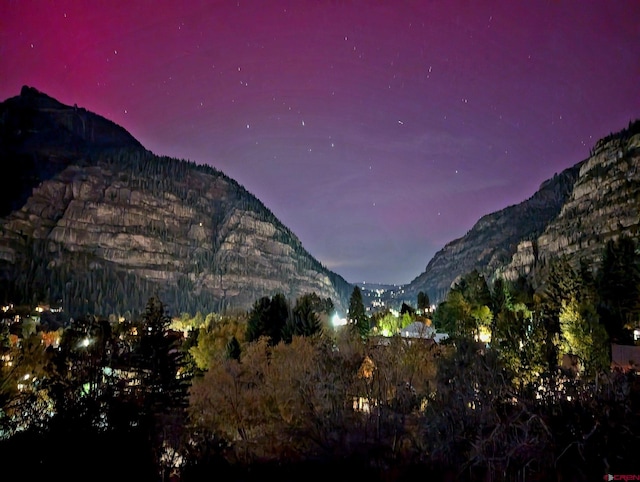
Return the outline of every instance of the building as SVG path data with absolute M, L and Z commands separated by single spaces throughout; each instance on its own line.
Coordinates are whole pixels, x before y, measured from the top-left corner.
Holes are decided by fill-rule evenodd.
M 624 372 L 633 371 L 640 374 L 640 346 L 633 346 L 613 344 L 611 346 L 611 366 L 612 370 L 618 369 Z

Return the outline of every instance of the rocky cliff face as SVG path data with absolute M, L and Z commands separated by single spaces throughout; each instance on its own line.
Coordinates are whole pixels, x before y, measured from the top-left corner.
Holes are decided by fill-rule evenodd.
M 571 193 L 557 217 L 552 220 L 541 235 L 535 239 L 521 242 L 510 262 L 496 273 L 508 279 L 515 279 L 519 276 L 532 276 L 554 258 L 564 256 L 575 265 L 582 259 L 593 265 L 600 261 L 604 246 L 610 239 L 616 239 L 622 234 L 637 238 L 640 226 L 640 134 L 632 129 L 599 141 L 586 161 L 580 164 L 579 174 Z
M 482 217 L 466 235 L 447 244 L 428 264 L 425 271 L 405 287 L 405 293 L 414 300 L 419 290 L 428 293 L 431 300 L 441 301 L 459 277 L 477 268 L 490 283 L 497 275 L 513 281 L 522 276 L 535 284 L 549 260 L 563 255 L 576 264 L 583 258 L 591 263 L 598 260 L 607 241 L 622 234 L 638 237 L 640 202 L 640 121 L 636 121 L 625 130 L 601 140 L 595 146 L 590 157 L 546 181 L 532 197 L 521 203 Z
M 27 193 L 18 209 L 10 209 L 16 196 L 4 204 L 9 213 L 0 220 L 0 293 L 6 298 L 62 300 L 64 307 L 73 312 L 118 313 L 143 309 L 148 297 L 158 294 L 174 313 L 249 308 L 257 298 L 281 292 L 291 300 L 311 291 L 343 308 L 352 288 L 344 279 L 326 269 L 305 250 L 296 236 L 278 221 L 262 203 L 227 176 L 210 167 L 153 155 L 141 146 L 121 128 L 84 110 L 84 122 L 75 123 L 77 108 L 65 106 L 31 89 L 24 89 L 20 97 L 6 101 L 0 108 L 0 151 L 5 167 L 30 158 L 33 166 L 47 166 L 47 176 L 22 175 Z M 41 172 L 31 166 L 23 172 Z

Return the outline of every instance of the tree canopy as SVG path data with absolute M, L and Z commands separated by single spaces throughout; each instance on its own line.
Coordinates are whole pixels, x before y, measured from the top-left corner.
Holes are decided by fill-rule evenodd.
M 635 240 L 626 236 L 622 236 L 616 240 L 611 240 L 606 244 L 601 263 L 596 279 L 599 295 L 598 311 L 611 340 L 621 343 L 628 343 L 631 339 L 631 331 L 640 319 L 640 254 L 638 254 Z

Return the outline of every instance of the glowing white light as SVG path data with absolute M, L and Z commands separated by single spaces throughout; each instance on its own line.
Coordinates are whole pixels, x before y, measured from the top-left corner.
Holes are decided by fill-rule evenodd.
M 332 324 L 334 327 L 339 326 L 343 326 L 347 324 L 347 320 L 344 318 L 340 318 L 338 314 L 336 313 L 334 313 L 332 317 Z

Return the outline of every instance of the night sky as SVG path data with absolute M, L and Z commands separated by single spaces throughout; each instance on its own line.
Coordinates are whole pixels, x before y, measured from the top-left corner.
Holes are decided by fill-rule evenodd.
M 212 165 L 240 183 L 263 202 L 298 237 L 313 256 L 351 282 L 407 283 L 423 271 L 430 258 L 448 242 L 465 234 L 480 217 L 529 198 L 544 180 L 586 158 L 597 139 L 623 128 L 640 116 L 640 1 L 386 1 L 158 1 L 0 1 L 0 101 L 19 94 L 22 85 L 30 85 L 67 104 L 76 104 L 119 123 L 152 152 Z

